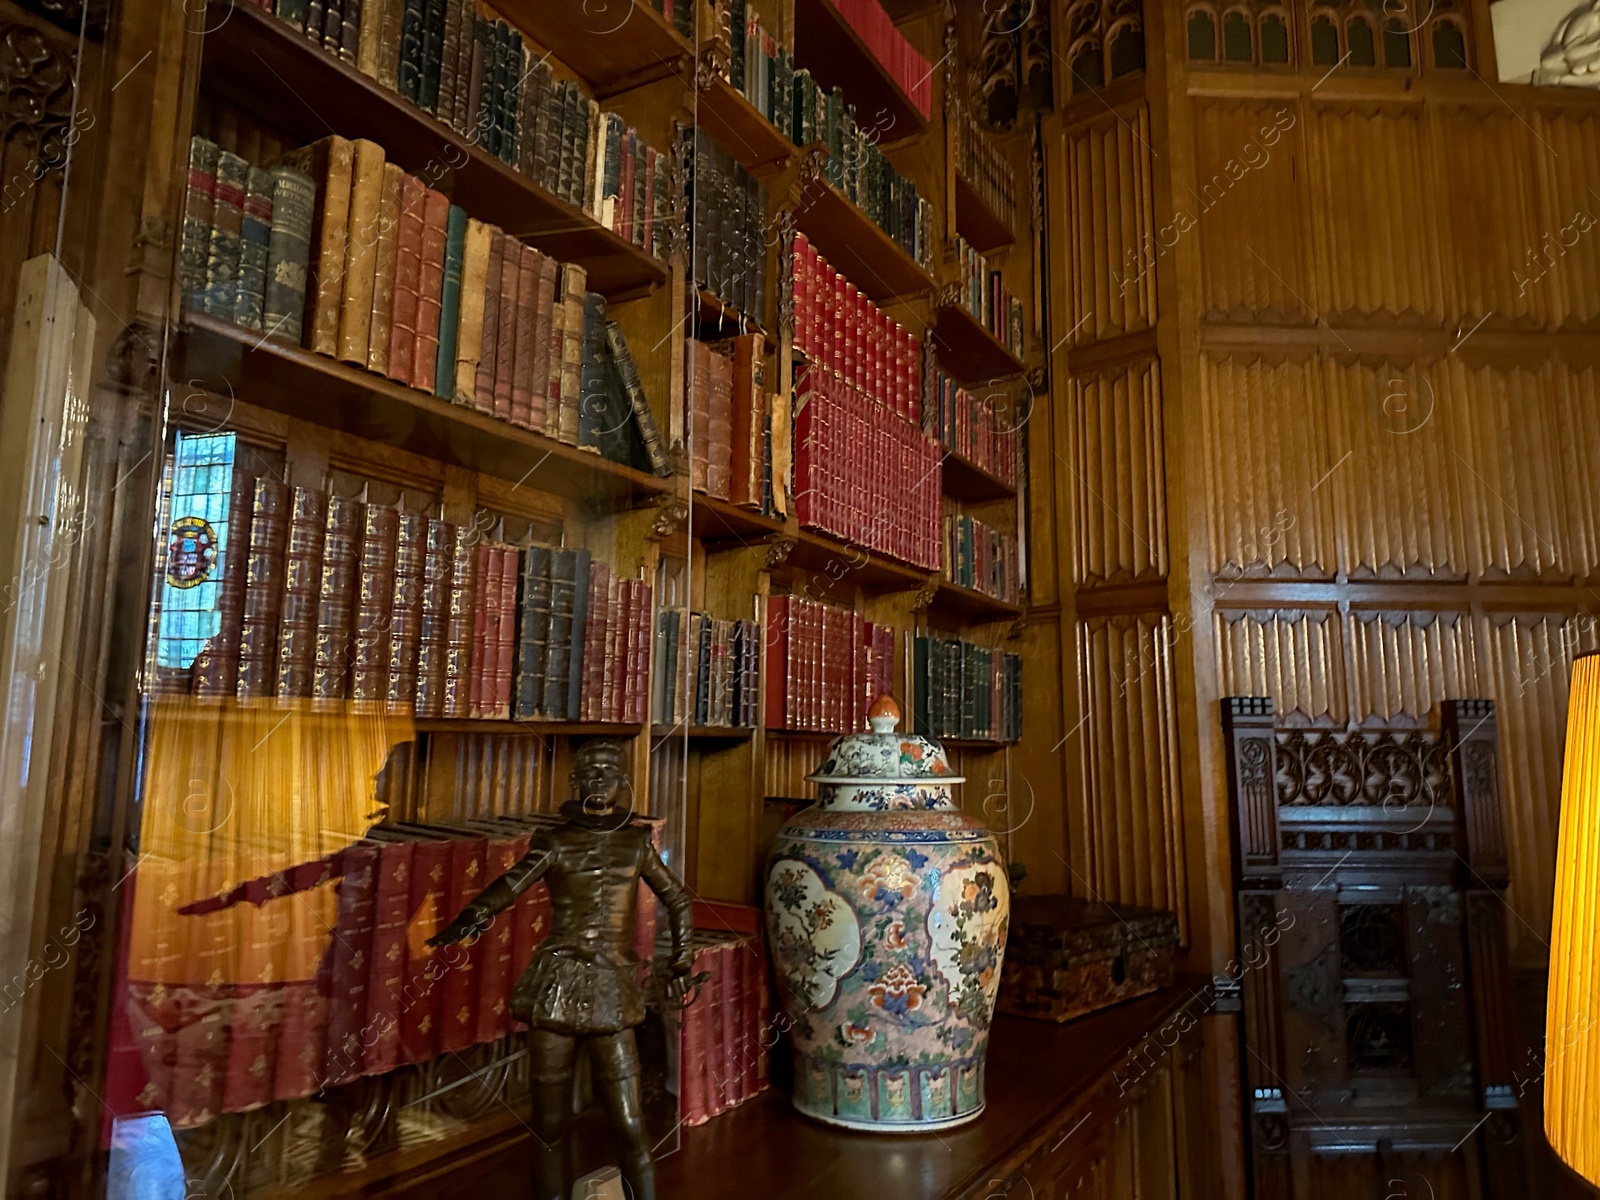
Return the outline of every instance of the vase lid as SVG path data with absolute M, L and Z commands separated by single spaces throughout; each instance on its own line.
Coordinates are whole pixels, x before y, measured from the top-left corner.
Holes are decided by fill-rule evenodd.
M 868 715 L 869 732 L 847 734 L 836 739 L 830 744 L 827 757 L 817 770 L 805 777 L 808 782 L 823 784 L 925 783 L 952 784 L 964 782 L 964 777 L 952 774 L 944 748 L 935 740 L 897 730 L 901 715 L 900 706 L 886 693 L 873 703 Z

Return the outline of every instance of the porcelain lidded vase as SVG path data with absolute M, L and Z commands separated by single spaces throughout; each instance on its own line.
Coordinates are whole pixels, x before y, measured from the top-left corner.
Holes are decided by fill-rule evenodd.
M 870 731 L 834 740 L 824 763 L 806 779 L 819 785 L 820 801 L 792 817 L 776 837 L 767 869 L 766 910 L 769 943 L 795 1053 L 794 1105 L 802 1113 L 835 1125 L 867 1131 L 924 1132 L 955 1126 L 978 1116 L 985 1104 L 984 1064 L 1010 915 L 1007 876 L 994 835 L 953 803 L 952 786 L 960 783 L 938 742 L 896 731 L 900 709 L 884 696 L 871 707 Z

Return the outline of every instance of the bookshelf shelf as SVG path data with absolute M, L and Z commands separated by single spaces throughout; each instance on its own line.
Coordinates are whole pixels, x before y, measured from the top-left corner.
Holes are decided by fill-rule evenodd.
M 346 137 L 371 139 L 384 147 L 386 157 L 434 187 L 443 188 L 472 215 L 524 238 L 563 261 L 586 266 L 589 286 L 615 302 L 647 294 L 667 280 L 667 265 L 463 138 L 460 134 L 314 44 L 280 20 L 256 7 L 240 4 L 205 37 L 203 58 L 207 89 L 267 118 L 276 126 L 308 143 L 334 132 Z M 562 3 L 550 8 L 579 7 Z
M 690 87 L 693 79 L 693 48 L 662 15 L 643 0 L 613 0 L 609 3 L 590 3 L 583 0 L 499 0 L 496 7 L 506 20 L 530 36 L 590 85 L 598 100 L 674 76 Z
M 982 620 L 1001 620 L 1014 618 L 1023 612 L 1022 607 L 940 578 L 937 583 L 933 603 L 935 609 Z
M 615 737 L 629 737 L 637 735 L 643 727 L 638 724 L 599 722 L 580 722 L 528 719 L 422 718 L 415 721 L 414 726 L 419 733 L 464 735 L 478 733 L 501 734 L 524 734 L 532 736 L 574 736 L 607 735 Z
M 935 312 L 930 334 L 942 365 L 959 383 L 970 384 L 1019 375 L 1025 372 L 1025 364 L 1019 359 L 976 318 L 964 307 L 957 303 L 940 305 Z
M 975 249 L 985 254 L 1011 246 L 1015 241 L 1015 234 L 1012 228 L 988 203 L 958 169 L 955 173 L 955 203 L 957 232 Z
M 711 291 L 701 288 L 698 292 L 697 312 L 696 317 L 697 335 L 703 338 L 724 338 L 749 333 L 759 333 L 769 348 L 775 343 L 765 328 L 725 302 Z
M 765 117 L 743 94 L 721 75 L 714 75 L 709 83 L 699 91 L 695 115 L 697 128 L 707 133 L 742 166 L 758 178 L 764 178 L 781 172 L 789 166 L 798 150 L 793 143 Z
M 797 66 L 809 68 L 821 88 L 841 87 L 847 100 L 854 104 L 863 126 L 880 128 L 880 144 L 895 145 L 923 134 L 929 121 L 830 0 L 796 0 L 794 13 L 795 31 L 795 58 Z
M 692 740 L 737 742 L 750 740 L 755 732 L 754 727 L 739 727 L 684 725 L 654 725 L 652 729 L 652 737 L 657 741 L 686 736 Z
M 998 751 L 1003 750 L 1017 743 L 996 739 L 985 739 L 954 737 L 943 737 L 938 739 L 945 747 L 969 751 Z
M 690 506 L 690 525 L 694 537 L 715 547 L 717 543 L 753 544 L 778 536 L 789 535 L 789 526 L 783 521 L 695 491 Z
M 945 450 L 942 462 L 943 493 L 950 498 L 972 502 L 980 502 L 1004 499 L 1016 499 L 1017 487 L 953 451 Z
M 883 592 L 921 589 L 929 583 L 929 573 L 808 529 L 799 529 L 794 535 L 795 545 L 788 558 L 788 563 L 805 571 L 813 571 L 828 579 L 842 579 L 857 583 L 869 590 Z
M 820 176 L 806 187 L 794 212 L 797 227 L 839 272 L 874 301 L 919 295 L 933 290 L 934 278 L 836 187 Z
M 670 493 L 673 483 L 628 467 L 315 353 L 261 337 L 249 330 L 200 314 L 186 312 L 175 376 L 263 409 L 409 451 L 446 463 L 601 507 L 625 507 L 649 496 Z

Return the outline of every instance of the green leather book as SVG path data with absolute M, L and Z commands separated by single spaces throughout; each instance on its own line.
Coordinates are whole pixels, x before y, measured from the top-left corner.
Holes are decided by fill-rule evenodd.
M 463 208 L 451 204 L 447 217 L 445 259 L 442 293 L 439 344 L 434 390 L 436 396 L 449 400 L 454 399 L 458 324 L 461 306 L 464 253 L 467 217 Z

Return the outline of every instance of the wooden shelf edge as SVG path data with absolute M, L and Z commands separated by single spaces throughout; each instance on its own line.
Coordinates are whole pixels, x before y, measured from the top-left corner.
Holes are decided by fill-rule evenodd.
M 694 114 L 696 127 L 705 131 L 744 168 L 761 180 L 782 173 L 800 152 L 784 132 L 771 123 L 742 92 L 720 74 L 714 74 L 707 85 L 702 87 L 697 94 Z
M 1026 364 L 990 331 L 962 304 L 956 302 L 937 305 L 932 332 L 941 364 L 959 384 L 972 385 L 1020 376 L 1026 373 Z
M 1017 240 L 1015 230 L 988 203 L 980 192 L 957 166 L 955 173 L 955 203 L 957 231 L 975 250 L 986 254 L 1013 246 Z
M 937 582 L 933 603 L 934 608 L 993 621 L 1014 619 L 1024 614 L 1023 607 L 940 577 Z
M 619 737 L 631 737 L 640 733 L 644 726 L 634 723 L 588 722 L 533 719 L 493 719 L 465 717 L 461 718 L 419 718 L 414 721 L 415 730 L 424 733 L 464 734 L 476 733 L 519 734 L 534 736 L 590 736 L 607 735 Z
M 941 482 L 944 494 L 950 498 L 971 503 L 980 503 L 1001 500 L 1014 500 L 1019 493 L 1018 485 L 1007 482 L 987 469 L 941 445 L 943 470 Z
M 797 227 L 834 268 L 874 301 L 913 297 L 931 292 L 937 284 L 932 275 L 832 182 L 820 177 L 807 187 L 793 211 Z
M 656 741 L 668 740 L 674 738 L 686 737 L 691 740 L 726 741 L 748 741 L 754 737 L 755 727 L 741 726 L 704 726 L 679 724 L 670 726 L 664 725 L 653 725 L 651 731 L 652 739 Z

